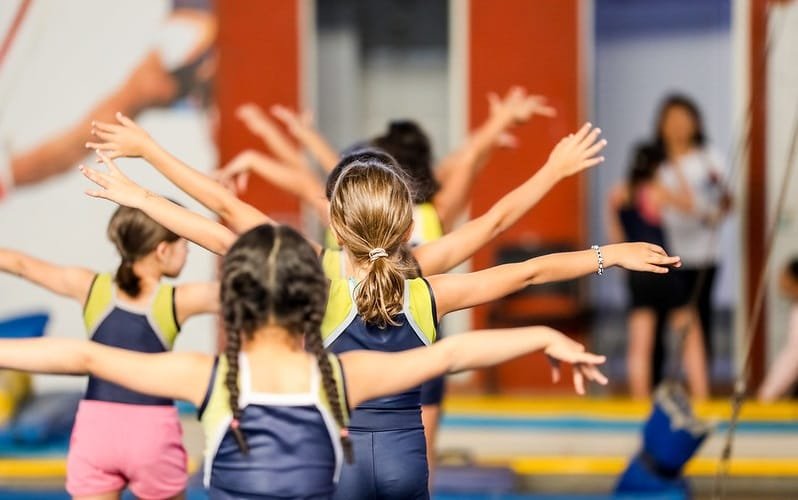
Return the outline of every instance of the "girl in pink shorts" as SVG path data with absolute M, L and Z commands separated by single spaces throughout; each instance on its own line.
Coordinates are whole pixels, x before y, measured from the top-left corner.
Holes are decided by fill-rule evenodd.
M 73 298 L 82 304 L 85 325 L 92 342 L 144 353 L 159 353 L 171 350 L 182 323 L 194 314 L 218 312 L 218 283 L 204 283 L 176 286 L 161 283 L 161 277 L 177 277 L 185 264 L 187 251 L 185 241 L 153 220 L 138 209 L 121 207 L 112 215 L 107 233 L 123 260 L 115 273 L 98 273 L 82 268 L 62 267 L 13 251 L 0 249 L 0 270 L 15 274 L 61 295 Z M 78 409 L 67 460 L 67 490 L 74 498 L 115 499 L 127 486 L 140 499 L 160 499 L 181 497 L 187 481 L 187 455 L 182 443 L 182 428 L 172 399 L 142 394 L 90 375 L 86 394 Z

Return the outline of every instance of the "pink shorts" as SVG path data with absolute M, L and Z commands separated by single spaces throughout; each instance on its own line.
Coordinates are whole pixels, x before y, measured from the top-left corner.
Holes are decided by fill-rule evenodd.
M 179 494 L 185 489 L 187 481 L 187 455 L 182 442 L 182 429 L 175 406 L 147 406 L 85 400 L 80 403 L 72 434 L 67 460 L 67 475 L 66 488 L 71 496 L 86 496 L 123 490 L 127 485 L 136 497 L 144 499 L 165 499 Z

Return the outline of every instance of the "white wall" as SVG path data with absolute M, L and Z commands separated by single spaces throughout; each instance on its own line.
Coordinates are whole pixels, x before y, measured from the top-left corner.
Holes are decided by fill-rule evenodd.
M 798 117 L 798 41 L 798 5 L 794 2 L 779 6 L 773 6 L 770 11 L 770 34 L 772 46 L 768 61 L 767 84 L 767 177 L 768 227 L 773 219 L 780 190 L 785 177 L 789 152 Z M 798 255 L 798 170 L 798 165 L 794 165 L 791 179 L 787 185 L 787 197 L 782 217 L 778 220 L 777 233 L 769 278 L 769 286 L 767 348 L 770 360 L 776 355 L 786 340 L 787 314 L 790 304 L 778 291 L 778 277 L 784 265 L 789 259 Z
M 732 100 L 731 37 L 728 28 L 707 31 L 641 34 L 620 38 L 614 37 L 603 39 L 598 32 L 595 50 L 595 81 L 593 119 L 602 129 L 604 137 L 609 141 L 605 154 L 606 162 L 591 173 L 591 202 L 590 227 L 593 241 L 606 241 L 606 203 L 608 191 L 625 176 L 629 155 L 634 143 L 653 135 L 653 124 L 660 100 L 669 92 L 678 91 L 692 96 L 701 107 L 711 146 L 727 157 L 732 134 Z M 721 271 L 715 289 L 717 302 L 727 306 L 734 304 L 737 297 L 737 264 L 739 256 L 735 236 L 736 216 L 724 226 L 720 243 L 724 249 Z M 600 305 L 622 307 L 627 303 L 621 273 L 611 273 L 593 289 L 593 297 Z
M 167 0 L 126 1 L 83 0 L 77 1 L 41 0 L 33 3 L 11 52 L 0 71 L 0 140 L 18 152 L 39 143 L 82 117 L 97 99 L 113 90 L 147 50 L 169 6 Z M 118 261 L 112 246 L 105 238 L 106 223 L 115 206 L 107 202 L 88 198 L 81 193 L 89 184 L 76 171 L 40 185 L 19 191 L 0 203 L 0 246 L 14 248 L 60 264 L 84 266 L 99 270 L 113 270 Z M 194 166 L 207 171 L 215 166 L 216 154 L 203 115 L 189 106 L 174 109 L 147 111 L 139 120 L 161 143 Z M 13 277 L 0 274 L 0 317 L 33 310 L 51 311 L 50 335 L 79 338 L 85 338 L 79 306 Z M 139 160 L 126 160 L 119 163 L 132 177 L 155 191 L 171 196 L 193 209 L 197 207 Z M 215 324 L 212 318 L 190 320 L 178 341 L 178 349 L 190 348 L 210 351 L 215 343 Z M 179 281 L 211 280 L 215 261 L 207 252 L 192 247 L 187 266 Z M 81 388 L 84 381 L 62 377 L 38 377 L 36 386 L 46 390 L 65 387 Z M 20 0 L 4 0 L 0 15 L 0 33 L 4 33 Z

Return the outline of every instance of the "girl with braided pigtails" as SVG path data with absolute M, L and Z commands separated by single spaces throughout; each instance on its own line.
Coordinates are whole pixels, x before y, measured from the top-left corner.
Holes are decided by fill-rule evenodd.
M 543 327 L 468 332 L 440 342 L 431 347 L 392 353 L 353 351 L 336 356 L 323 351 L 320 333 L 329 289 L 314 250 L 298 233 L 284 226 L 261 225 L 245 233 L 232 245 L 222 264 L 220 299 L 228 346 L 223 357 L 194 353 L 139 353 L 91 342 L 63 339 L 0 340 L 0 367 L 36 372 L 71 374 L 89 373 L 129 389 L 157 397 L 181 399 L 197 404 L 207 439 L 205 481 L 212 499 L 332 498 L 344 458 L 353 458 L 346 429 L 349 411 L 365 401 L 407 390 L 439 374 L 494 365 L 542 349 L 553 362 L 553 375 L 558 378 L 560 361 L 575 364 L 575 384 L 585 383 L 582 377 L 607 383 L 597 368 L 605 358 L 585 352 L 582 346 L 556 331 Z

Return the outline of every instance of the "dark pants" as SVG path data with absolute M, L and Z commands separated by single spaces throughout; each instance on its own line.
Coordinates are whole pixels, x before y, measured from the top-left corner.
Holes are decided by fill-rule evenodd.
M 679 292 L 683 299 L 678 301 L 680 305 L 687 305 L 694 299 L 700 321 L 706 356 L 710 369 L 714 353 L 712 341 L 712 318 L 713 314 L 711 300 L 713 287 L 717 271 L 717 265 L 700 268 L 685 268 L 673 271 L 680 282 Z M 664 334 L 667 324 L 667 318 L 658 314 L 655 345 L 652 362 L 652 381 L 655 386 L 661 382 L 667 375 L 672 375 L 666 373 L 664 361 L 667 349 L 667 342 Z
M 422 406 L 431 405 L 441 405 L 445 392 L 445 376 L 441 376 L 430 380 L 422 384 L 421 393 L 421 402 Z
M 354 454 L 354 463 L 344 465 L 339 483 L 334 496 L 335 500 L 428 500 L 428 467 L 426 455 L 426 443 L 423 428 L 414 429 L 370 432 L 350 430 L 349 434 L 352 441 Z

